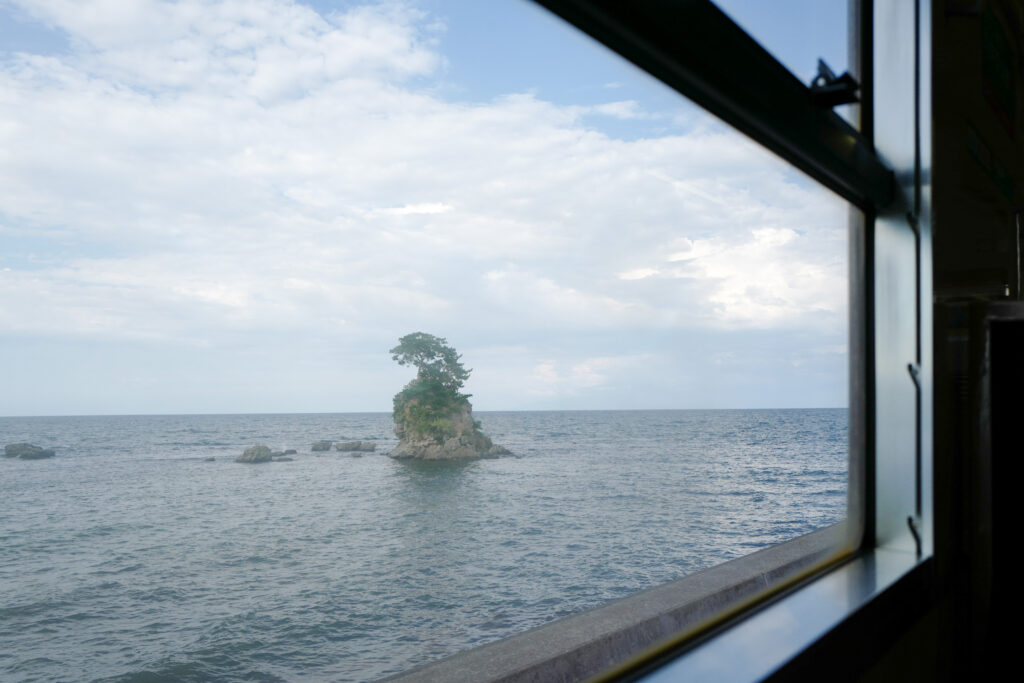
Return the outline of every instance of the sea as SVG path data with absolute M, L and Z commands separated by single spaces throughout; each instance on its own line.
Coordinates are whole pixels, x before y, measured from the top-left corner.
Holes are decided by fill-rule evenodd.
M 477 412 L 484 432 L 514 455 L 467 462 L 396 461 L 385 454 L 397 444 L 388 413 L 46 417 L 0 417 L 0 444 L 28 442 L 57 451 L 51 460 L 0 459 L 0 681 L 367 681 L 381 678 L 611 601 L 840 521 L 846 513 L 848 417 L 845 409 Z M 240 464 L 234 458 L 254 443 L 298 451 L 291 462 Z M 312 452 L 317 440 L 370 440 L 378 445 L 375 453 Z

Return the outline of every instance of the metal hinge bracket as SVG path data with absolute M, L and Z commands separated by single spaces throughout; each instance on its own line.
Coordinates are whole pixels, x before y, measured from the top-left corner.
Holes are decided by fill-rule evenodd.
M 824 108 L 832 108 L 838 105 L 854 103 L 860 101 L 857 93 L 860 84 L 847 72 L 837 77 L 823 59 L 818 59 L 818 74 L 812 81 L 810 87 L 810 93 L 815 104 Z

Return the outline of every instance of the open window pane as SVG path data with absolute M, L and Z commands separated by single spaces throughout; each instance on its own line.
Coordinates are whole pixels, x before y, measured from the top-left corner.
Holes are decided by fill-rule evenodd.
M 578 613 L 827 526 L 845 518 L 847 470 L 847 206 L 834 195 L 529 3 L 431 2 L 356 6 L 268 1 L 246 4 L 150 5 L 133 13 L 102 12 L 88 4 L 10 3 L 3 21 L 27 38 L 0 60 L 0 348 L 3 355 L 0 445 L 26 442 L 55 450 L 55 458 L 3 460 L 0 574 L 9 601 L 0 629 L 13 655 L 0 664 L 5 676 L 49 678 L 156 674 L 195 680 L 250 676 L 373 679 Z M 446 338 L 473 371 L 465 385 L 482 431 L 513 455 L 453 463 L 393 459 L 392 397 L 416 375 L 389 357 L 400 337 L 418 330 Z M 256 442 L 295 453 L 266 464 L 236 464 L 234 458 Z M 374 452 L 311 449 L 320 440 L 373 442 Z
M 803 82 L 808 84 L 818 75 L 817 62 L 822 58 L 837 75 L 849 70 L 849 0 L 779 0 L 767 3 L 756 0 L 714 0 L 714 4 L 718 6 Z

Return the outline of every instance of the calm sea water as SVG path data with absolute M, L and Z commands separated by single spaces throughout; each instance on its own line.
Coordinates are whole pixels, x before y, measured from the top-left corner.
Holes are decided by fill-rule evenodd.
M 517 456 L 465 463 L 395 461 L 381 454 L 311 453 L 311 443 L 320 439 L 372 439 L 385 452 L 395 444 L 388 414 L 0 418 L 0 444 L 25 441 L 57 449 L 57 458 L 42 461 L 0 460 L 0 679 L 23 681 L 219 681 L 372 680 L 596 606 L 835 522 L 845 516 L 847 411 L 837 410 L 621 411 L 479 413 L 486 433 Z M 256 441 L 300 451 L 294 461 L 245 466 L 231 460 Z

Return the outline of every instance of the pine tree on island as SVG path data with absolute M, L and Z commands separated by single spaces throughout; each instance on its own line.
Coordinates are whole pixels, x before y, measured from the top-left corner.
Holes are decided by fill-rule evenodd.
M 391 349 L 392 359 L 402 366 L 410 365 L 417 369 L 417 376 L 393 398 L 393 416 L 396 434 L 401 441 L 389 455 L 398 458 L 442 459 L 459 459 L 485 457 L 494 457 L 510 453 L 507 449 L 493 444 L 480 430 L 480 424 L 474 420 L 468 394 L 460 393 L 470 373 L 460 362 L 461 356 L 443 339 L 420 331 L 400 337 L 398 346 Z

